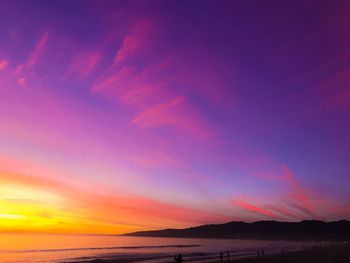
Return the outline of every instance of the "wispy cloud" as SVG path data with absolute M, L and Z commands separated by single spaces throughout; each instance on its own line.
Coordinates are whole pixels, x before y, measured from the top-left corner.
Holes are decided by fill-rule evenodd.
M 141 72 L 136 67 L 130 66 L 123 66 L 120 68 L 115 68 L 106 72 L 106 75 L 101 76 L 93 86 L 92 89 L 93 92 L 102 94 L 108 98 L 125 105 L 137 108 L 144 107 L 152 103 L 161 101 L 167 94 L 165 93 L 169 92 L 159 80 L 152 81 L 150 73 L 141 70 Z
M 33 49 L 29 55 L 28 59 L 22 64 L 18 66 L 16 70 L 17 72 L 21 72 L 22 69 L 27 68 L 31 68 L 37 64 L 48 42 L 49 38 L 49 32 L 44 32 L 40 37 L 38 41 Z
M 20 77 L 17 81 L 17 82 L 20 86 L 25 87 L 27 84 L 27 79 L 24 77 Z
M 96 68 L 102 57 L 101 53 L 97 51 L 95 52 L 82 51 L 74 57 L 72 61 L 65 74 L 65 78 L 75 75 L 79 78 L 85 78 L 89 76 Z
M 269 210 L 262 207 L 256 205 L 250 202 L 246 201 L 245 197 L 244 199 L 240 198 L 241 199 L 233 199 L 232 201 L 233 205 L 236 205 L 245 210 L 255 213 L 272 218 L 277 219 L 281 219 L 279 218 L 281 217 L 274 213 Z
M 152 29 L 152 25 L 151 21 L 147 20 L 142 20 L 137 22 L 133 24 L 131 29 L 123 40 L 121 48 L 118 51 L 115 58 L 115 63 L 118 64 L 127 59 L 137 56 L 140 51 L 146 49 L 150 35 L 151 29 Z
M 199 114 L 196 110 L 183 95 L 178 95 L 167 88 L 168 83 L 164 83 L 161 79 L 151 81 L 152 76 L 147 73 L 137 74 L 136 68 L 128 67 L 124 67 L 115 74 L 103 79 L 93 87 L 93 91 L 103 94 L 114 100 L 131 108 L 136 114 L 130 122 L 144 128 L 156 128 L 164 126 L 174 126 L 178 131 L 182 131 L 202 138 L 210 136 L 212 132 L 204 123 Z
M 185 131 L 198 137 L 199 138 L 203 138 L 208 137 L 211 133 L 201 122 L 195 111 L 186 100 L 183 96 L 178 96 L 170 101 L 149 107 L 135 116 L 131 122 L 133 124 L 135 124 L 145 128 L 155 128 L 165 126 L 172 126 L 176 127 L 176 129 Z
M 288 167 L 288 166 L 284 165 L 283 168 L 284 174 L 283 178 L 284 177 L 290 188 L 290 192 L 288 194 L 292 200 L 296 202 L 301 205 L 304 209 L 310 213 L 314 210 L 313 200 L 312 194 L 312 190 L 306 188 L 301 185 L 295 178 L 295 177 L 292 173 Z
M 344 214 L 342 208 L 337 206 L 336 202 L 325 196 L 323 196 L 312 188 L 304 186 L 295 176 L 287 165 L 282 165 L 281 169 L 281 173 L 264 173 L 266 172 L 258 173 L 252 173 L 259 178 L 272 183 L 278 182 L 284 189 L 286 189 L 284 193 L 280 193 L 268 198 L 261 198 L 261 205 L 257 205 L 253 202 L 248 202 L 249 198 L 234 199 L 232 203 L 243 209 L 258 213 L 272 218 L 288 220 L 317 219 L 326 219 L 325 211 L 333 210 L 333 215 L 327 215 L 332 217 L 337 215 Z M 336 210 L 335 207 L 339 207 Z
M 8 61 L 3 59 L 4 60 L 0 60 L 0 71 L 5 69 L 8 65 L 9 64 Z

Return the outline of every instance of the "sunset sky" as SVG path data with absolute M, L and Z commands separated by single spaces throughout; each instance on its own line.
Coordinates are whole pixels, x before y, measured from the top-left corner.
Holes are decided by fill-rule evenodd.
M 297 221 L 306 219 L 335 220 L 350 218 L 350 3 L 346 1 L 203 1 L 199 0 L 179 1 L 144 0 L 132 1 L 14 1 L 0 0 L 0 232 L 81 233 L 116 234 L 146 229 L 175 228 L 237 220 L 250 222 L 260 220 Z

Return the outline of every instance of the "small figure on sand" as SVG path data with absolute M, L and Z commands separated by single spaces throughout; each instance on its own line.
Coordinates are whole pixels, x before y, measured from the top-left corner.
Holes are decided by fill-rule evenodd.
M 182 255 L 181 253 L 177 255 L 176 254 L 174 258 L 176 263 L 182 263 L 183 260 Z
M 262 248 L 261 253 L 263 257 L 264 255 L 264 250 Z
M 258 256 L 260 256 L 260 250 L 258 250 L 257 253 Z
M 223 260 L 223 254 L 224 253 L 220 252 L 220 262 L 224 261 Z
M 228 261 L 230 261 L 230 252 L 228 250 L 227 254 L 228 258 Z

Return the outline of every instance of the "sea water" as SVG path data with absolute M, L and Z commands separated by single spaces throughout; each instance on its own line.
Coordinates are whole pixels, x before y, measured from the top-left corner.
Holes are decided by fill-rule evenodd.
M 219 253 L 223 252 L 226 258 L 229 251 L 231 258 L 257 255 L 258 250 L 264 249 L 265 254 L 274 253 L 281 253 L 282 249 L 286 252 L 293 250 L 298 250 L 315 244 L 311 242 L 281 241 L 247 240 L 213 239 L 177 238 L 135 237 L 96 235 L 47 235 L 15 234 L 0 234 L 0 263 L 17 263 L 80 262 L 84 262 L 99 258 L 106 259 L 113 259 L 117 262 L 174 262 L 173 258 L 175 254 L 182 253 L 185 262 L 208 262 L 219 259 Z

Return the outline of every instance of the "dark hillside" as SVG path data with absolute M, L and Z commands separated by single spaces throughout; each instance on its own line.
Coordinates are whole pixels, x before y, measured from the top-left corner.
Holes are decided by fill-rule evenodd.
M 223 224 L 219 224 L 205 225 L 183 229 L 170 229 L 150 231 L 144 231 L 124 234 L 128 236 L 141 236 L 164 237 L 176 237 L 199 238 L 221 238 L 244 239 L 272 239 L 295 240 L 350 240 L 350 221 L 344 220 L 332 222 L 314 221 L 289 222 L 261 221 L 252 223 L 238 222 L 231 222 Z

